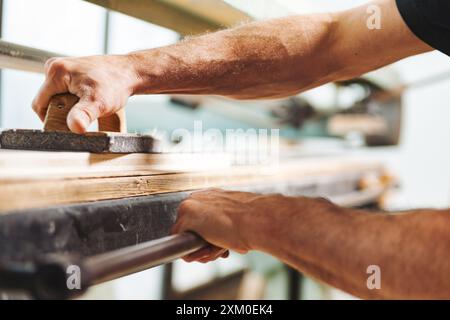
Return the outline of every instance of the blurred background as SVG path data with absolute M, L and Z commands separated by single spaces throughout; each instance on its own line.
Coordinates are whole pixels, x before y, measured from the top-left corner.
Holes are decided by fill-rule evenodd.
M 209 97 L 172 97 L 164 95 L 132 97 L 127 108 L 128 126 L 132 132 L 170 132 L 177 128 L 193 129 L 194 120 L 203 120 L 203 128 L 280 128 L 284 143 L 298 146 L 298 152 L 307 156 L 314 154 L 350 153 L 357 157 L 361 156 L 382 160 L 396 177 L 399 187 L 386 200 L 386 208 L 394 210 L 422 207 L 444 208 L 449 206 L 450 186 L 450 125 L 450 58 L 440 53 L 434 52 L 410 58 L 354 81 L 327 85 L 291 99 L 273 101 L 241 102 Z M 146 19 L 145 12 L 136 14 L 140 19 L 80 0 L 2 0 L 1 5 L 1 40 L 69 56 L 105 54 L 120 54 L 172 44 L 180 40 L 184 34 L 201 31 L 182 21 L 164 21 L 151 15 Z M 287 280 L 290 270 L 275 260 L 262 254 L 252 253 L 244 257 L 233 254 L 229 259 L 205 265 L 177 262 L 165 268 L 157 268 L 127 277 L 97 287 L 85 298 L 158 299 L 164 297 L 222 297 L 217 290 L 208 291 L 212 282 L 225 293 L 244 298 L 266 298 L 283 299 L 289 296 Z M 227 26 L 247 21 L 297 14 L 341 10 L 366 3 L 366 0 L 267 0 L 249 1 L 229 0 L 223 1 L 209 0 L 185 1 L 169 0 L 163 1 L 196 18 L 205 17 L 205 21 L 214 21 Z M 0 128 L 41 128 L 42 124 L 31 110 L 30 104 L 44 78 L 43 74 L 5 69 L 0 73 Z M 302 299 L 352 298 L 343 293 L 319 284 L 310 279 L 303 278 L 298 284 Z M 169 272 L 173 276 L 171 292 L 164 292 L 163 283 Z M 192 288 L 203 288 L 199 292 Z

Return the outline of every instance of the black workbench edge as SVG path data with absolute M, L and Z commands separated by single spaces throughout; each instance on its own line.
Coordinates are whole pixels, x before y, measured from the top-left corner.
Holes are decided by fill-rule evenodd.
M 24 261 L 33 259 L 43 254 L 52 253 L 68 253 L 88 256 L 101 253 L 163 237 L 169 234 L 171 226 L 175 223 L 179 203 L 188 196 L 189 192 L 177 192 L 131 198 L 66 205 L 37 209 L 30 209 L 0 214 L 0 261 Z M 332 179 L 320 180 L 314 179 L 297 182 L 289 182 L 246 187 L 242 186 L 228 189 L 266 193 L 280 193 L 293 196 L 301 195 L 308 196 L 330 196 L 354 192 L 357 187 L 361 173 L 340 175 Z

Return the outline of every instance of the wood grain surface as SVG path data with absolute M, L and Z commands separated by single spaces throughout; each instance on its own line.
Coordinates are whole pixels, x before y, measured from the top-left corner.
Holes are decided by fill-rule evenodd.
M 230 168 L 232 164 L 231 158 L 228 154 L 214 153 L 207 153 L 201 154 L 189 153 L 177 154 L 179 153 L 149 154 L 140 153 L 132 154 L 94 154 L 82 152 L 57 152 L 0 150 L 0 183 L 19 181 L 78 178 L 137 176 L 158 174 L 220 170 Z
M 183 168 L 183 155 L 148 155 L 144 157 L 140 155 L 132 155 L 127 159 L 110 158 L 106 156 L 97 160 L 87 158 L 79 159 L 78 168 L 68 154 L 69 159 L 58 159 L 59 165 L 50 166 L 46 168 L 47 175 L 42 172 L 30 179 L 16 166 L 15 175 L 5 169 L 5 163 L 0 162 L 0 205 L 0 212 L 22 209 L 43 207 L 53 205 L 132 197 L 171 192 L 185 191 L 213 187 L 239 186 L 298 181 L 308 181 L 308 179 L 332 179 L 339 175 L 348 174 L 381 176 L 384 172 L 379 163 L 338 159 L 308 159 L 286 162 L 276 168 L 270 168 L 262 166 L 225 166 L 221 168 L 206 170 L 204 165 L 200 168 Z M 42 169 L 38 165 L 28 168 L 28 173 L 37 172 Z M 163 170 L 165 166 L 170 167 L 175 170 Z M 87 175 L 82 170 L 91 170 Z M 163 160 L 176 160 L 171 163 Z M 204 160 L 196 163 L 204 164 Z

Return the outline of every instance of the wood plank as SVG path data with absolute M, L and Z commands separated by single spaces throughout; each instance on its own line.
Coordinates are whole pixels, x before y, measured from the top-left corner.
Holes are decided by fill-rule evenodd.
M 370 175 L 382 176 L 383 172 L 382 167 L 376 163 L 352 161 L 310 159 L 282 164 L 276 172 L 267 173 L 267 168 L 255 166 L 251 167 L 235 167 L 224 170 L 217 170 L 206 172 L 172 173 L 150 175 L 106 178 L 60 179 L 54 179 L 13 181 L 0 181 L 0 212 L 21 209 L 42 207 L 59 204 L 63 204 L 142 196 L 156 194 L 192 190 L 213 187 L 240 186 L 294 181 L 299 182 L 306 182 L 311 179 L 332 179 L 346 174 L 363 176 Z
M 225 169 L 231 167 L 231 157 L 226 154 L 215 153 L 195 154 L 186 153 L 182 154 L 169 153 L 163 154 L 96 154 L 77 152 L 50 152 L 26 151 L 0 150 L 0 183 L 27 180 L 39 180 L 56 179 L 98 177 L 110 177 L 133 176 L 186 172 L 207 171 Z

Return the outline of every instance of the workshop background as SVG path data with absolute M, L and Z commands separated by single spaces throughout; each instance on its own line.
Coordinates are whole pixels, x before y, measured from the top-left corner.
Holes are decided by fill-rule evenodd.
M 403 96 L 403 108 L 400 141 L 399 146 L 366 147 L 348 140 L 327 137 L 310 127 L 302 131 L 288 126 L 282 129 L 282 135 L 291 139 L 305 141 L 312 152 L 325 152 L 320 148 L 329 148 L 336 152 L 352 151 L 355 156 L 379 159 L 386 163 L 400 186 L 385 199 L 386 209 L 404 209 L 420 207 L 444 208 L 450 206 L 450 148 L 446 147 L 450 142 L 450 89 L 450 78 L 429 85 L 407 90 Z M 3 0 L 1 16 L 1 38 L 6 41 L 72 56 L 103 54 L 118 54 L 171 44 L 181 39 L 178 32 L 116 12 L 110 12 L 103 8 L 81 0 Z M 134 97 L 129 101 L 128 122 L 131 131 L 150 132 L 157 130 L 172 130 L 178 128 L 192 128 L 194 120 L 202 120 L 205 127 L 224 128 L 246 128 L 258 126 L 264 127 L 267 120 L 263 116 L 259 124 L 245 119 L 260 119 L 249 111 L 257 102 L 210 101 L 206 103 L 222 105 L 220 111 L 212 105 L 197 109 L 185 102 L 172 103 L 167 95 Z M 230 279 L 241 270 L 249 268 L 253 272 L 246 274 L 249 285 L 240 297 L 285 299 L 288 292 L 285 279 L 289 270 L 272 258 L 253 252 L 246 257 L 234 254 L 229 259 L 205 265 L 177 262 L 173 264 L 173 288 L 182 291 L 200 285 L 218 281 L 223 278 Z M 42 124 L 34 113 L 30 112 L 30 104 L 44 78 L 41 74 L 6 69 L 1 71 L 0 104 L 0 128 L 41 128 Z M 227 3 L 255 19 L 263 19 L 299 13 L 321 12 L 348 8 L 367 2 L 363 0 L 270 0 L 248 1 L 228 0 Z M 98 286 L 90 291 L 86 298 L 139 299 L 157 299 L 162 297 L 163 268 L 159 267 Z M 450 59 L 441 53 L 433 52 L 401 61 L 383 71 L 391 78 L 399 79 L 392 87 L 415 82 L 450 70 Z M 346 295 L 308 279 L 301 281 L 301 298 L 351 298 Z M 328 86 L 305 95 L 312 105 L 328 104 L 324 101 L 332 88 Z M 189 5 L 195 6 L 197 1 L 183 1 Z

